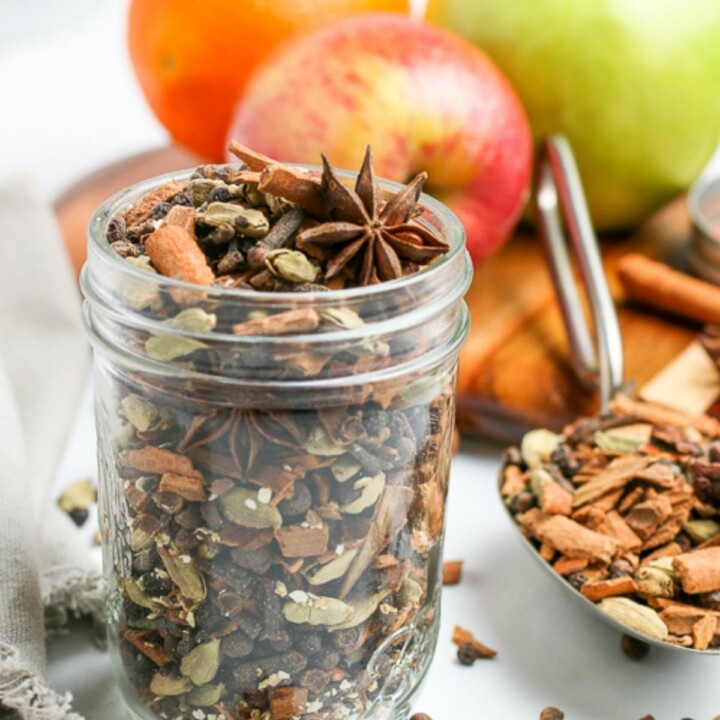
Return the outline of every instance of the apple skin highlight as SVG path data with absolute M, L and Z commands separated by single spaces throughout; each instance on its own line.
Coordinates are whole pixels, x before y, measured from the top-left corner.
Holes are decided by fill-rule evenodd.
M 377 175 L 402 182 L 423 170 L 430 174 L 426 190 L 456 211 L 466 227 L 469 253 L 478 264 L 498 249 L 512 231 L 526 201 L 531 172 L 532 143 L 528 120 L 513 90 L 491 60 L 463 39 L 439 28 L 392 15 L 372 14 L 346 20 L 283 45 L 261 68 L 239 104 L 228 136 L 282 161 L 318 164 L 322 152 L 339 168 L 359 167 L 367 143 L 373 146 Z

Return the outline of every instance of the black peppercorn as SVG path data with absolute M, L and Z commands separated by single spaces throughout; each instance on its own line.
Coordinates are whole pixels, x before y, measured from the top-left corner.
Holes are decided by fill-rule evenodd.
M 471 643 L 464 643 L 458 647 L 457 654 L 459 662 L 463 665 L 468 666 L 472 665 L 479 656 L 477 651 Z
M 87 520 L 89 516 L 89 511 L 85 508 L 75 508 L 68 513 L 71 519 L 72 519 L 76 526 L 81 527 Z
M 223 186 L 220 186 L 215 188 L 209 193 L 208 198 L 208 202 L 226 202 L 231 200 L 231 194 L 228 188 Z
M 165 217 L 172 207 L 170 203 L 165 202 L 161 202 L 153 206 L 151 213 L 151 217 L 154 219 L 161 219 Z
M 141 579 L 143 588 L 146 594 L 152 597 L 159 597 L 164 596 L 171 592 L 173 588 L 173 584 L 169 578 L 160 577 L 155 571 L 145 573 Z
M 579 591 L 586 582 L 587 582 L 587 578 L 585 574 L 581 572 L 577 572 L 567 576 L 566 581 L 574 588 Z
M 180 192 L 171 199 L 170 204 L 183 206 L 192 207 L 193 205 L 192 197 L 188 193 Z

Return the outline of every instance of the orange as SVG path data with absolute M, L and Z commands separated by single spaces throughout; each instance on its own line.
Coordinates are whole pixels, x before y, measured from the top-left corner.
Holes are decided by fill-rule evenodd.
M 147 100 L 154 113 L 177 142 L 210 160 L 219 161 L 223 158 L 226 133 L 237 101 L 258 65 L 285 39 L 338 18 L 366 11 L 392 11 L 408 13 L 410 0 L 203 0 L 132 0 L 129 17 L 129 49 L 133 66 Z

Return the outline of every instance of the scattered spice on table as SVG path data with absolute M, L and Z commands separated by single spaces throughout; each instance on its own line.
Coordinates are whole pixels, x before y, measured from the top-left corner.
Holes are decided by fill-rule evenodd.
M 498 652 L 488 647 L 481 642 L 468 630 L 460 626 L 456 625 L 453 630 L 452 641 L 460 649 L 466 647 L 462 654 L 466 657 L 470 656 L 469 650 L 466 646 L 472 647 L 476 655 L 474 659 L 482 658 L 489 659 L 497 655 Z
M 445 561 L 443 564 L 443 585 L 450 586 L 459 584 L 462 578 L 463 560 L 455 560 L 453 561 Z
M 64 489 L 58 499 L 58 505 L 73 521 L 78 527 L 82 526 L 87 521 L 91 507 L 97 502 L 97 492 L 94 483 L 89 479 L 81 479 L 71 484 Z

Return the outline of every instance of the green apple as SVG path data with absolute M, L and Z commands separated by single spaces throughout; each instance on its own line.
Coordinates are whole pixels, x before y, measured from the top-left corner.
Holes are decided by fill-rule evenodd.
M 634 225 L 685 188 L 696 178 L 720 140 L 720 0 L 430 0 L 428 19 L 457 31 L 488 53 L 510 79 L 527 110 L 536 140 L 551 132 L 564 132 L 574 149 L 596 227 L 606 229 Z

